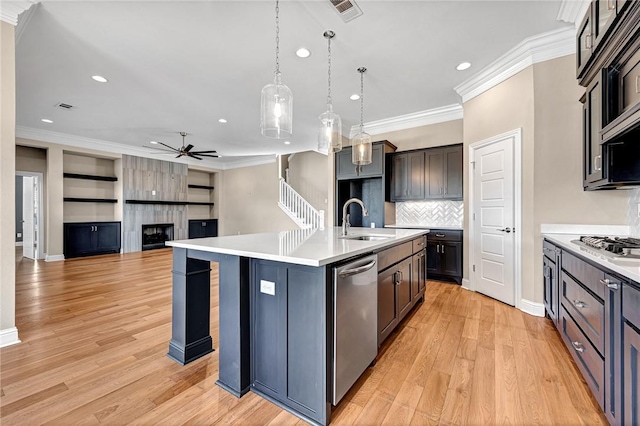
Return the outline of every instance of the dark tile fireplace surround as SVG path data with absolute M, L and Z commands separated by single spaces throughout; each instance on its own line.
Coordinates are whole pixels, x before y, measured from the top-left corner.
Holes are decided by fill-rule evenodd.
M 147 224 L 142 226 L 142 251 L 163 248 L 165 247 L 165 241 L 170 241 L 174 239 L 174 224 Z

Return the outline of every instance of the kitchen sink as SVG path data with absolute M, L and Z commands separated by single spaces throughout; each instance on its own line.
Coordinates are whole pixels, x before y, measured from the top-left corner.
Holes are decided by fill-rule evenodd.
M 343 239 L 355 240 L 368 241 L 375 241 L 388 239 L 393 237 L 392 236 L 384 235 L 347 235 L 345 236 L 341 236 L 338 238 Z

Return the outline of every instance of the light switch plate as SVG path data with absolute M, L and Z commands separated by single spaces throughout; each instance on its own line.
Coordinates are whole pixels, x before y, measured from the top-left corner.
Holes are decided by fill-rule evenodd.
M 260 280 L 260 292 L 266 294 L 274 296 L 275 294 L 275 282 L 268 281 L 264 280 Z

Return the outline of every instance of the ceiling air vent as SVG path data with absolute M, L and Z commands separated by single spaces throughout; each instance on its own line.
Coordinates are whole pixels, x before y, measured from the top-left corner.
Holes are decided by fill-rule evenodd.
M 354 0 L 330 0 L 330 1 L 334 8 L 345 22 L 348 22 L 364 14 Z
M 72 105 L 61 102 L 55 105 L 56 107 L 67 110 L 70 110 L 74 108 Z

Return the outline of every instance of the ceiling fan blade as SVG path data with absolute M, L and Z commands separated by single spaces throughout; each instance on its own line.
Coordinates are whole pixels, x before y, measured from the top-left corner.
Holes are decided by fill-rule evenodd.
M 221 157 L 220 156 L 216 154 L 204 154 L 197 152 L 198 153 L 193 153 L 193 154 L 204 157 L 217 158 Z
M 192 144 L 188 144 L 190 145 L 187 145 L 184 149 L 185 152 L 189 152 L 194 146 Z
M 158 142 L 158 144 L 160 144 L 176 152 L 179 152 L 179 150 L 168 145 L 161 142 Z
M 189 157 L 199 160 L 201 160 L 203 159 L 199 157 L 194 155 L 189 155 Z
M 192 153 L 198 154 L 213 153 L 217 153 L 217 151 L 213 150 L 210 150 L 206 151 L 195 151 Z

